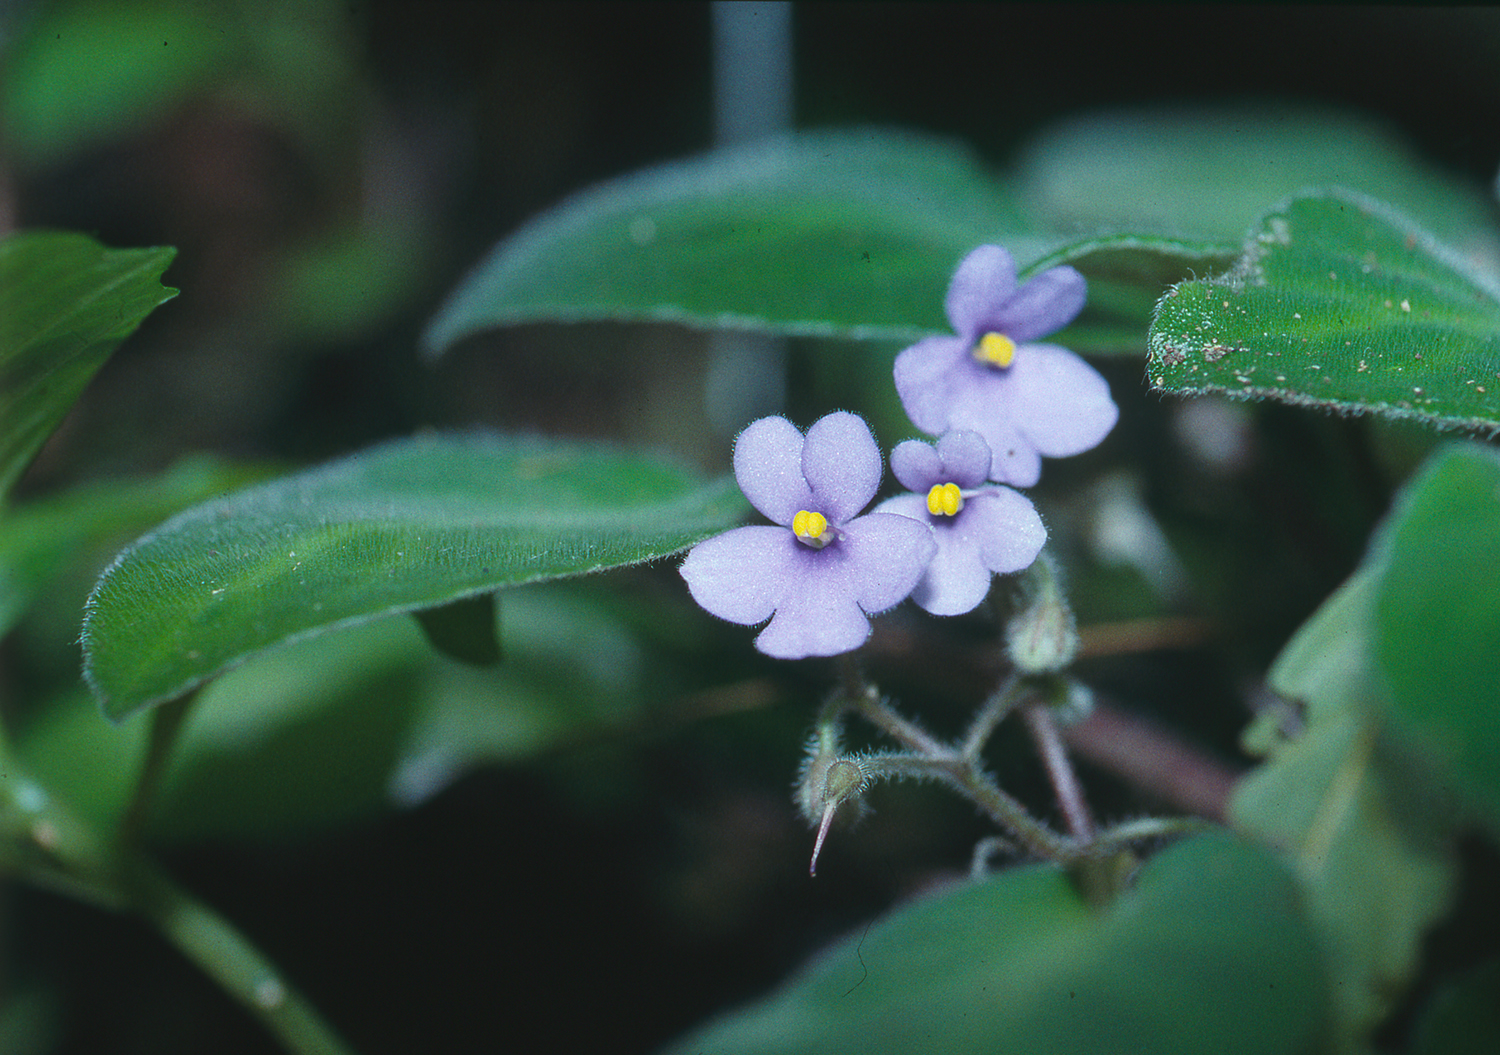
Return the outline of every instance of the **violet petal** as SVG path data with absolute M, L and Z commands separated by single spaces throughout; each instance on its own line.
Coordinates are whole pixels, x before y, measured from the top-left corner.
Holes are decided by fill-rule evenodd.
M 970 365 L 976 372 L 978 367 L 970 357 L 967 344 L 958 337 L 930 337 L 920 341 L 901 352 L 894 362 L 894 381 L 905 412 L 916 427 L 930 434 L 939 435 L 948 429 L 950 409 L 955 398 L 971 376 Z
M 755 420 L 741 432 L 735 444 L 733 458 L 734 473 L 741 490 L 754 507 L 775 523 L 788 526 L 797 512 L 813 504 L 812 494 L 803 475 L 802 462 L 804 439 L 799 430 L 784 417 L 773 416 Z
M 974 344 L 983 334 L 997 325 L 996 308 L 1008 301 L 1016 289 L 1016 274 L 1013 260 L 1008 251 L 996 245 L 983 245 L 970 252 L 957 267 L 944 300 L 947 317 L 966 349 Z
M 839 525 L 854 518 L 873 498 L 880 484 L 882 469 L 880 453 L 869 427 L 861 417 L 844 410 L 825 415 L 809 428 L 801 454 L 801 472 L 811 491 L 813 506 L 807 507 L 823 514 L 832 524 Z
M 736 528 L 699 543 L 692 548 L 679 569 L 694 600 L 713 615 L 743 625 L 755 625 L 769 618 L 796 582 L 798 549 L 811 554 L 786 528 L 761 525 Z
M 989 479 L 992 460 L 991 449 L 982 435 L 970 429 L 955 429 L 944 434 L 937 443 L 936 450 L 942 464 L 942 474 L 946 479 L 937 482 L 943 483 L 952 482 L 964 489 L 974 488 Z
M 1058 345 L 1024 345 L 1010 371 L 1013 396 L 1009 413 L 1017 428 L 1041 454 L 1050 457 L 1070 456 L 1095 447 L 1110 432 L 1118 419 L 1118 408 L 1112 400 L 1107 382 L 1094 368 L 1074 353 Z
M 875 512 L 844 524 L 840 547 L 847 556 L 847 564 L 841 571 L 853 597 L 866 612 L 875 614 L 894 606 L 906 598 L 920 580 L 936 551 L 936 545 L 929 525 L 901 516 Z
M 1083 276 L 1072 267 L 1059 266 L 1035 275 L 1019 287 L 998 309 L 997 328 L 1018 345 L 1038 339 L 1062 329 L 1081 312 L 1087 297 L 1087 285 Z
M 943 462 L 933 445 L 919 440 L 907 440 L 897 445 L 889 456 L 893 474 L 902 486 L 913 492 L 925 492 L 935 484 L 946 482 L 940 479 L 943 473 Z

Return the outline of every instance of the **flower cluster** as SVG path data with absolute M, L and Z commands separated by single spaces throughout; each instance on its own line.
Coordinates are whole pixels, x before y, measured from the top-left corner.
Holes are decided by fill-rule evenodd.
M 883 467 L 874 437 L 861 417 L 841 411 L 823 417 L 803 434 L 784 417 L 764 417 L 747 427 L 735 443 L 735 477 L 750 503 L 777 526 L 741 526 L 693 547 L 680 569 L 695 600 L 713 615 L 748 626 L 770 621 L 756 639 L 757 649 L 780 658 L 834 655 L 859 647 L 870 634 L 869 618 L 909 597 L 932 614 L 956 616 L 983 602 L 994 575 L 1020 571 L 1037 559 L 1047 533 L 1031 502 L 1010 486 L 1031 486 L 1040 476 L 1040 458 L 1077 454 L 1100 443 L 1118 416 L 1105 380 L 1077 355 L 1061 347 L 1036 341 L 1073 321 L 1087 296 L 1083 277 L 1071 267 L 1054 267 L 1019 285 L 1011 255 L 999 246 L 980 246 L 962 261 L 950 285 L 945 304 L 955 335 L 928 338 L 903 351 L 895 362 L 895 384 L 908 417 L 937 442 L 903 441 L 891 454 L 891 470 L 907 492 L 860 516 L 879 489 Z

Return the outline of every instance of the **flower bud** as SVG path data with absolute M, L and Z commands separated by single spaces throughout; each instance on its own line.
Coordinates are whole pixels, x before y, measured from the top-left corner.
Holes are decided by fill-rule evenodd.
M 1006 625 L 1006 647 L 1010 660 L 1021 673 L 1029 675 L 1055 673 L 1070 665 L 1077 653 L 1079 642 L 1074 614 L 1063 593 L 1056 570 L 1048 556 L 1044 553 L 1027 570 L 1024 604 Z
M 797 788 L 796 797 L 799 808 L 808 821 L 819 826 L 809 868 L 809 875 L 816 875 L 816 863 L 836 813 L 844 804 L 854 804 L 859 811 L 863 810 L 862 797 L 872 782 L 871 768 L 866 759 L 856 755 L 843 755 L 838 752 L 837 736 L 826 730 L 814 736 Z

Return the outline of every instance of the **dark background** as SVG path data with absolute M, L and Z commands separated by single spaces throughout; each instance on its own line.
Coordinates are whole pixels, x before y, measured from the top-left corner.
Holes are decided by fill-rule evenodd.
M 655 440 L 640 423 L 639 399 L 703 349 L 695 336 L 652 328 L 520 329 L 468 344 L 435 368 L 420 363 L 414 345 L 423 322 L 479 255 L 528 216 L 592 182 L 711 145 L 709 10 L 704 4 L 356 3 L 314 6 L 353 58 L 361 95 L 346 142 L 309 143 L 206 96 L 133 136 L 39 171 L 3 171 L 3 224 L 83 229 L 114 245 L 175 244 L 182 252 L 166 280 L 184 291 L 116 355 L 23 484 L 23 498 L 99 476 L 158 468 L 193 449 L 302 464 L 425 427 L 491 426 Z M 627 741 L 576 745 L 527 765 L 475 773 L 417 809 L 275 844 L 178 847 L 164 853 L 175 875 L 259 941 L 360 1051 L 647 1052 L 718 1008 L 761 992 L 811 951 L 904 894 L 960 872 L 982 827 L 965 806 L 928 788 L 883 789 L 863 830 L 836 833 L 816 881 L 804 875 L 810 841 L 786 794 L 806 723 L 831 671 L 800 664 L 774 707 L 647 728 Z M 793 10 L 797 127 L 868 123 L 910 126 L 958 137 L 1002 169 L 1029 137 L 1059 118 L 1121 105 L 1262 101 L 1323 104 L 1381 117 L 1426 157 L 1475 182 L 1491 182 L 1500 156 L 1500 17 L 1488 10 L 809 3 Z M 1345 518 L 1324 521 L 1298 504 L 1323 482 L 1267 463 L 1236 486 L 1274 508 L 1284 560 L 1256 593 L 1249 643 L 1084 666 L 1100 691 L 1171 720 L 1190 718 L 1205 696 L 1225 705 L 1194 731 L 1203 749 L 1233 767 L 1244 682 L 1355 563 L 1392 482 L 1372 467 L 1357 424 L 1266 407 L 1259 415 L 1268 463 L 1331 450 L 1355 466 Z M 254 1022 L 140 924 L 14 887 L 4 910 L 11 978 L 51 993 L 56 1052 L 268 1052 L 276 1049 Z M 367 207 L 372 196 L 423 230 L 421 267 L 378 323 L 320 330 L 265 319 L 267 278 L 291 249 Z M 1144 394 L 1138 363 L 1105 366 L 1122 409 L 1121 435 L 1102 457 L 1145 461 L 1149 481 L 1171 475 L 1171 461 L 1142 452 L 1166 432 L 1161 402 Z M 749 653 L 748 634 L 730 627 L 718 678 L 788 676 Z M 1084 770 L 1100 800 L 1128 810 L 1153 806 L 1102 772 Z M 1002 743 L 1017 786 L 1045 809 L 1032 763 Z M 932 723 L 945 733 L 958 720 L 952 701 L 933 701 Z M 15 34 L 31 8 L 5 12 Z M 1170 508 L 1171 487 L 1158 484 L 1151 496 Z

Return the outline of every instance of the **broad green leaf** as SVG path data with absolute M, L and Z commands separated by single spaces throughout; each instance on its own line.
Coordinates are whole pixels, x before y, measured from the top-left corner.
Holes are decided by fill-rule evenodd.
M 280 838 L 417 804 L 479 764 L 520 761 L 565 744 L 626 729 L 678 684 L 674 671 L 616 614 L 614 592 L 607 581 L 585 591 L 575 582 L 535 584 L 505 592 L 506 662 L 483 670 L 452 661 L 428 648 L 412 619 L 383 619 L 317 636 L 259 654 L 207 686 L 195 698 L 146 828 L 153 841 L 179 842 L 202 838 Z M 81 693 L 50 702 L 17 733 L 14 751 L 37 781 L 104 832 L 118 824 L 136 779 L 150 723 L 139 719 L 117 725 L 103 721 L 93 701 Z
M 1493 831 L 1500 834 L 1500 459 L 1492 448 L 1454 445 L 1439 451 L 1406 489 L 1374 548 L 1385 566 L 1377 587 L 1372 647 L 1389 690 L 1391 711 L 1399 726 L 1444 761 L 1470 803 L 1481 807 Z
M 1347 191 L 1327 190 L 1301 194 L 1271 209 L 1254 225 L 1238 265 L 1226 275 L 1181 283 L 1160 301 L 1150 334 L 1149 379 L 1157 388 L 1180 394 L 1219 392 L 1250 399 L 1263 397 L 1348 412 L 1370 411 L 1442 425 L 1500 426 L 1500 290 L 1491 274 L 1475 267 L 1383 203 Z
M 111 250 L 83 235 L 58 232 L 26 232 L 0 240 L 0 500 L 106 359 L 152 310 L 178 293 L 158 281 L 176 253 L 172 248 Z
M 953 267 L 975 245 L 1031 230 L 1031 225 L 966 150 L 950 142 L 901 132 L 863 130 L 805 134 L 723 151 L 635 173 L 586 191 L 542 215 L 503 242 L 469 275 L 430 325 L 424 341 L 433 353 L 485 328 L 535 321 L 649 320 L 796 334 L 904 340 L 946 330 L 942 299 Z
M 1267 682 L 1286 699 L 1301 705 L 1301 712 L 1278 715 L 1290 729 L 1271 739 L 1268 761 L 1242 780 L 1230 804 L 1235 827 L 1283 848 L 1305 889 L 1309 911 L 1324 936 L 1344 1050 L 1355 1050 L 1392 1008 L 1416 972 L 1425 930 L 1447 910 L 1456 872 L 1448 839 L 1449 823 L 1430 796 L 1431 773 L 1407 769 L 1382 732 L 1380 714 L 1384 706 L 1369 650 L 1375 572 L 1365 569 L 1348 582 L 1295 635 L 1273 667 Z
M 127 549 L 102 576 L 90 599 L 84 623 L 85 674 L 110 717 L 117 719 L 179 695 L 263 649 L 343 625 L 446 603 L 512 585 L 596 571 L 667 556 L 737 522 L 749 508 L 729 477 L 706 484 L 680 467 L 605 447 L 535 439 L 475 436 L 464 438 L 427 437 L 390 443 L 317 469 L 244 491 L 182 513 Z
M 670 1055 L 766 1055 L 808 1052 L 855 1055 L 1005 1053 L 1126 1052 L 1137 1055 L 1304 1053 L 1320 1050 L 1327 1001 L 1315 935 L 1299 913 L 1295 885 L 1267 852 L 1225 835 L 1196 838 L 1162 852 L 1143 867 L 1136 887 L 1100 913 L 1090 912 L 1061 872 L 1042 866 L 1021 867 L 908 905 L 820 955 L 779 991 L 684 1038 L 667 1049 Z
M 1419 160 L 1400 139 L 1374 120 L 1351 113 L 1282 105 L 1269 108 L 1262 104 L 1230 107 L 1120 110 L 1092 113 L 1047 129 L 1029 146 L 1018 165 L 1017 184 L 1024 200 L 1049 222 L 1066 227 L 1163 231 L 1234 241 L 1264 208 L 1310 186 L 1338 185 L 1396 204 L 1442 238 L 1464 248 L 1482 247 L 1494 257 L 1494 207 L 1478 188 L 1464 185 Z

